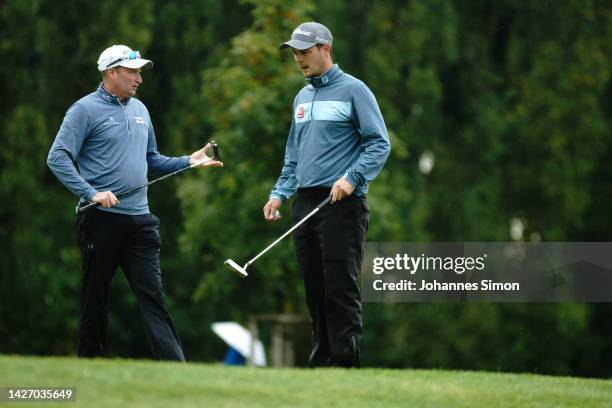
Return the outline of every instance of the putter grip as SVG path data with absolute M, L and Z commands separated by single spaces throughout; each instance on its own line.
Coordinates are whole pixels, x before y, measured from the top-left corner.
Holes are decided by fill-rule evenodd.
M 316 207 L 319 209 L 323 207 L 329 203 L 331 199 L 331 195 L 329 196 Z
M 77 212 L 78 213 L 82 213 L 98 205 L 98 203 L 96 203 L 92 202 L 80 207 L 78 207 Z
M 213 159 L 217 161 L 221 161 L 219 147 L 217 143 L 214 141 L 211 142 L 211 143 L 213 150 Z

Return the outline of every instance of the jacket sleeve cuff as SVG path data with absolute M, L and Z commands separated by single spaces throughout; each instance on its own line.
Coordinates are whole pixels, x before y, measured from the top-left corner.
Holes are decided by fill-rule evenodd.
M 97 192 L 93 187 L 89 187 L 86 192 L 85 197 L 88 201 L 92 201 L 93 198 Z
M 360 183 L 358 178 L 353 174 L 349 172 L 347 172 L 344 176 L 344 177 L 353 187 L 356 191 L 360 186 Z
M 287 200 L 286 199 L 280 195 L 271 193 L 269 196 L 269 199 L 278 199 L 282 203 Z

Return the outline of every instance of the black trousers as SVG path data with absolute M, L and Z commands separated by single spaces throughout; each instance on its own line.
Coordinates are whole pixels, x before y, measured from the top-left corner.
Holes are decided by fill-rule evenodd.
M 161 280 L 159 219 L 153 214 L 132 216 L 95 209 L 77 215 L 76 229 L 83 262 L 82 267 L 82 283 L 80 297 L 78 343 L 78 356 L 91 357 L 102 355 L 106 348 L 106 335 L 108 320 L 108 296 L 110 285 L 118 266 L 121 267 L 136 297 L 140 311 L 143 317 L 149 343 L 155 359 L 174 360 L 185 361 L 177 331 L 166 307 Z
M 359 346 L 362 334 L 362 322 L 361 299 L 358 279 L 363 257 L 363 244 L 368 226 L 369 214 L 367 198 L 351 195 L 333 204 L 328 204 L 296 230 L 294 234 L 294 243 L 296 254 L 304 280 L 306 299 L 312 322 L 313 338 L 313 347 L 309 360 L 309 367 L 327 366 L 360 367 Z M 293 206 L 294 222 L 297 222 L 313 210 L 330 192 L 329 188 L 298 189 L 298 194 Z

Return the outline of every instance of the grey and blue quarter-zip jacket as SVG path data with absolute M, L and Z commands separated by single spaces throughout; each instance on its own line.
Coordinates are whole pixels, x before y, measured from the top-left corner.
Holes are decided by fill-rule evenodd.
M 343 177 L 355 187 L 354 194 L 362 196 L 368 192 L 368 183 L 376 177 L 383 167 L 390 152 L 390 143 L 383 117 L 373 94 L 363 82 L 343 72 L 336 64 L 321 76 L 307 79 L 309 84 L 299 91 L 293 103 L 293 117 L 286 147 L 283 167 L 280 176 L 270 194 L 270 198 L 276 198 L 282 201 L 288 200 L 298 188 L 317 187 L 330 187 L 339 179 Z
M 121 102 L 118 97 L 109 94 L 101 83 L 96 91 L 80 99 L 69 108 L 48 154 L 47 164 L 56 177 L 73 193 L 82 200 L 91 200 L 97 191 L 112 191 L 115 195 L 147 183 L 147 172 L 161 174 L 168 173 L 189 166 L 189 157 L 167 157 L 160 154 L 157 149 L 154 130 L 148 111 L 144 104 L 136 98 L 129 98 Z M 99 209 L 131 215 L 137 215 L 149 213 L 146 187 L 120 199 L 120 203 L 113 207 Z

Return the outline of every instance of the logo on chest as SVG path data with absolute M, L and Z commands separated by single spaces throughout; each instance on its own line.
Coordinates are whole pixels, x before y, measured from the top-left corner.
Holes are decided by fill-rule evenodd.
M 297 105 L 295 110 L 294 113 L 294 119 L 296 123 L 306 122 L 307 121 L 311 120 L 311 105 L 313 105 L 309 102 L 310 103 L 305 103 Z
M 109 116 L 102 124 L 104 126 L 111 126 L 119 124 L 114 118 L 113 116 Z

